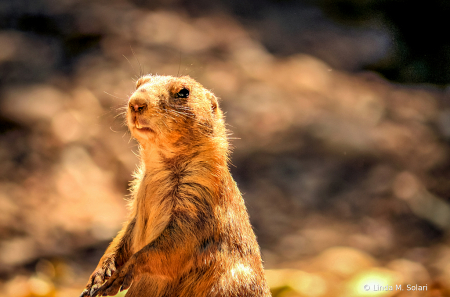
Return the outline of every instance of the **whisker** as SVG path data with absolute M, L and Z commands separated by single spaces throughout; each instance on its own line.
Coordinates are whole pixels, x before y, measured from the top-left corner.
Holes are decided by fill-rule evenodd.
M 127 61 L 131 67 L 133 71 L 135 74 L 136 76 L 136 72 L 137 73 L 135 69 L 129 60 L 125 55 L 122 55 Z M 130 46 L 131 48 L 131 45 Z
M 105 91 L 103 92 L 106 93 L 108 95 L 113 97 L 117 99 L 123 100 L 127 100 L 128 99 L 121 98 L 115 95 L 109 93 Z
M 184 116 L 190 119 L 196 120 L 197 118 L 189 114 L 185 113 L 175 110 L 167 110 L 170 112 L 175 112 L 176 114 Z M 206 127 L 207 126 L 202 123 L 197 121 L 198 124 Z
M 120 113 L 115 116 L 114 117 L 115 120 L 117 117 L 126 115 L 126 112 L 122 112 Z
M 181 51 L 180 49 L 179 61 L 179 65 L 177 73 L 177 77 L 181 77 L 180 76 L 179 74 L 180 74 L 181 60 Z
M 138 63 L 139 65 L 139 77 L 142 77 L 143 75 L 143 69 L 142 65 L 136 55 L 134 51 L 131 46 L 130 44 L 130 48 L 133 54 L 133 55 Z
M 163 124 L 166 126 L 167 130 L 171 131 L 171 128 L 170 130 L 166 123 L 166 121 L 163 121 Z M 165 114 L 163 114 L 165 119 L 166 117 L 167 119 L 167 115 Z
M 121 110 L 122 109 L 127 110 L 128 108 L 128 106 L 124 105 L 126 106 L 117 107 L 116 110 Z

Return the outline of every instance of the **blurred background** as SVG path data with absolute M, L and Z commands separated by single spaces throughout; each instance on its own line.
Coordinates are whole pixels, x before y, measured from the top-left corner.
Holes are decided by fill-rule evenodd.
M 234 138 L 231 171 L 243 194 L 260 244 L 270 286 L 275 297 L 318 296 L 450 296 L 450 93 L 450 35 L 445 33 L 449 25 L 450 2 L 439 0 L 420 2 L 400 0 L 230 0 L 110 0 L 5 0 L 0 2 L 0 296 L 33 297 L 78 296 L 107 246 L 125 221 L 127 187 L 137 163 L 137 146 L 128 133 L 118 109 L 125 104 L 140 73 L 189 75 L 219 96 Z M 394 291 L 363 291 L 366 285 L 394 286 Z M 406 284 L 426 286 L 427 291 L 406 291 Z M 395 286 L 401 284 L 405 291 L 396 291 Z

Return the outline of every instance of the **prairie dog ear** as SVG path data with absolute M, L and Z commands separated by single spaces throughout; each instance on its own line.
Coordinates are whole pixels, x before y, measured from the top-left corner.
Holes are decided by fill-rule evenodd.
M 151 77 L 149 76 L 144 76 L 140 78 L 136 81 L 136 90 L 142 85 L 151 80 Z
M 205 96 L 210 100 L 211 104 L 211 110 L 214 114 L 217 110 L 218 104 L 218 100 L 216 96 L 212 93 L 210 91 L 206 91 L 206 92 Z

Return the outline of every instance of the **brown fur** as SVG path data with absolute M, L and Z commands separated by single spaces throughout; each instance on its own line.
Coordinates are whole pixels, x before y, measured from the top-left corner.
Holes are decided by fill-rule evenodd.
M 110 245 L 91 277 L 81 297 L 101 295 L 114 295 L 121 289 L 129 288 L 126 297 L 145 296 L 270 296 L 263 269 L 259 249 L 242 197 L 228 170 L 228 157 L 229 149 L 223 117 L 215 96 L 190 77 L 149 76 L 138 79 L 136 90 L 129 100 L 127 114 L 127 123 L 131 133 L 140 143 L 141 165 L 132 186 L 131 218 Z M 185 93 L 187 89 L 190 93 L 186 99 Z

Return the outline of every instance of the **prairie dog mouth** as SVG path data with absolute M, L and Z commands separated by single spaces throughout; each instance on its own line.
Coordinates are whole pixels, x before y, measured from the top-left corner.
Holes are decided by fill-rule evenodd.
M 147 127 L 144 126 L 140 124 L 138 120 L 135 120 L 134 125 L 135 123 L 135 127 L 138 131 L 147 132 L 154 132 L 151 128 Z

